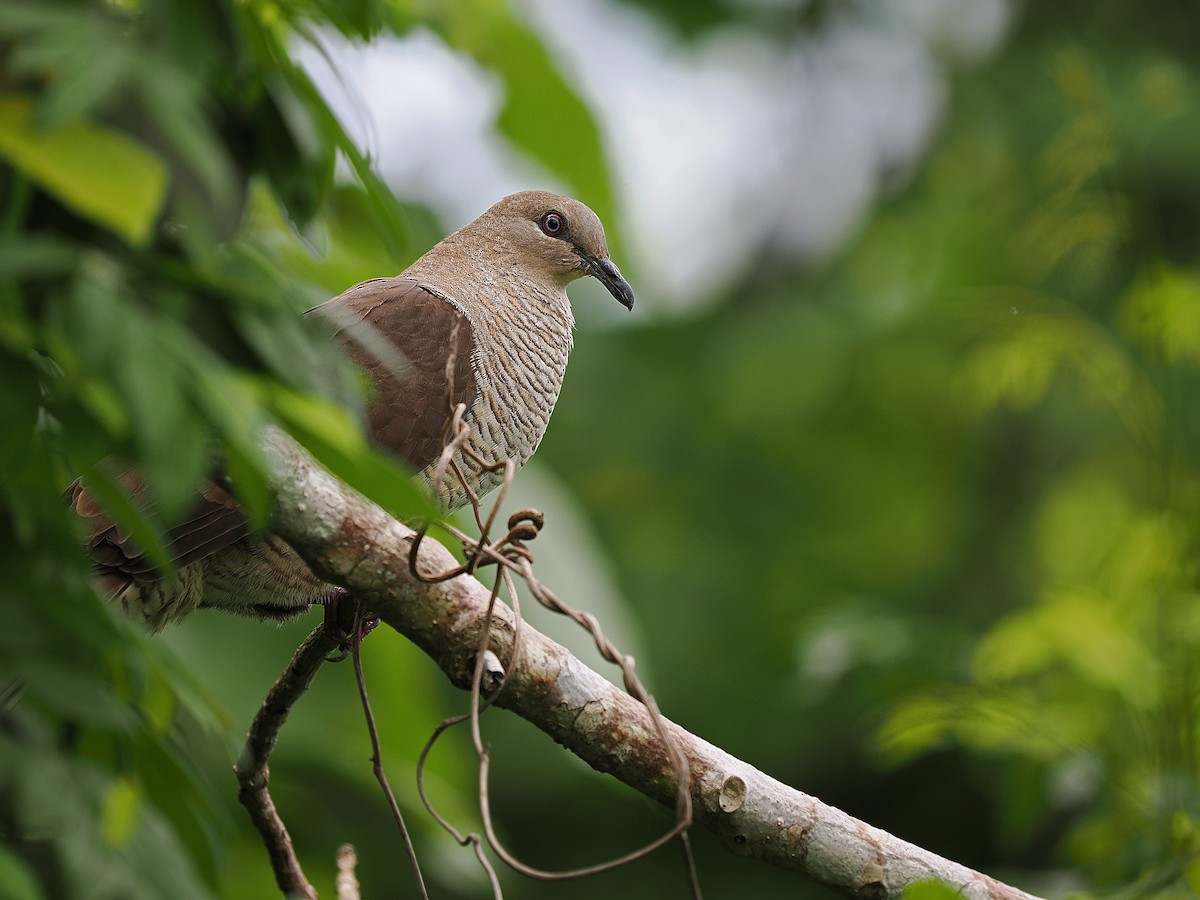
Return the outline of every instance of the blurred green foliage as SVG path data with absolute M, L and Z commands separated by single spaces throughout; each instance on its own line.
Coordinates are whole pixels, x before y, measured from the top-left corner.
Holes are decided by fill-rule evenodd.
M 642 621 L 656 671 L 687 673 L 659 688 L 664 708 L 717 743 L 831 802 L 939 852 L 1039 889 L 1038 868 L 1068 873 L 1057 889 L 1191 897 L 1198 886 L 1197 698 L 1200 687 L 1196 554 L 1200 541 L 1200 416 L 1194 339 L 1200 300 L 1200 169 L 1185 163 L 1200 144 L 1197 68 L 1162 32 L 1169 15 L 1091 15 L 1070 3 L 1086 46 L 1065 35 L 1059 12 L 1029 6 L 1005 53 L 982 71 L 957 79 L 946 125 L 913 183 L 882 205 L 844 252 L 816 270 L 759 272 L 703 319 L 580 341 L 561 411 L 545 449 L 592 513 Z
M 815 266 L 763 265 L 700 316 L 580 335 L 563 397 L 540 457 L 580 499 L 641 629 L 653 689 L 670 717 L 785 781 L 935 851 L 1039 891 L 1186 897 L 1200 891 L 1197 717 L 1200 635 L 1196 556 L 1200 540 L 1200 168 L 1200 79 L 1192 18 L 1168 5 L 1096 8 L 1078 3 L 1028 5 L 999 57 L 953 80 L 946 122 L 912 180 L 883 202 L 839 254 Z M 299 312 L 359 279 L 396 271 L 440 235 L 429 213 L 394 200 L 287 51 L 326 27 L 358 40 L 423 25 L 497 74 L 508 92 L 497 128 L 614 221 L 597 127 L 534 32 L 505 4 L 193 2 L 8 2 L 0 8 L 0 542 L 6 573 L 0 593 L 0 829 L 0 897 L 261 897 L 275 891 L 265 857 L 236 802 L 230 766 L 251 715 L 311 622 L 279 628 L 211 614 L 151 640 L 120 620 L 93 592 L 61 492 L 72 476 L 116 455 L 147 473 L 157 512 L 137 511 L 110 477 L 111 499 L 129 529 L 153 535 L 221 461 L 252 511 L 266 507 L 254 430 L 272 420 L 289 427 L 329 468 L 400 513 L 415 508 L 407 477 L 365 448 L 354 422 L 359 382 Z M 369 896 L 407 890 L 389 817 L 371 778 L 367 745 L 348 667 L 328 667 L 290 720 L 273 763 L 273 791 L 312 879 L 328 892 L 337 843 L 356 843 Z M 589 779 L 529 727 L 499 716 L 488 724 L 496 749 L 495 801 L 507 839 L 540 866 L 569 866 L 628 849 L 670 818 L 604 779 Z M 365 660 L 388 764 L 403 805 L 418 809 L 409 775 L 429 730 L 462 700 L 395 634 L 377 632 Z M 687 35 L 725 26 L 818 29 L 838 5 L 641 2 Z M 701 878 L 710 896 L 824 894 L 790 876 L 737 860 L 698 834 Z M 505 881 L 516 897 L 602 897 L 643 884 L 647 894 L 682 890 L 679 861 L 661 853 L 636 868 L 565 886 Z M 487 890 L 471 861 L 416 812 L 417 844 L 440 896 L 481 896 Z M 434 753 L 430 777 L 439 805 L 465 828 L 475 816 L 469 748 L 453 734 Z M 332 183 L 337 158 L 354 177 Z
M 11 576 L 0 587 L 0 608 L 9 621 L 0 642 L 3 729 L 0 738 L 0 897 L 152 897 L 261 896 L 271 891 L 271 875 L 235 807 L 227 765 L 258 700 L 287 657 L 273 658 L 254 640 L 267 629 L 244 630 L 243 654 L 268 661 L 259 682 L 238 686 L 245 709 L 220 691 L 230 683 L 208 669 L 238 671 L 230 632 L 200 659 L 135 632 L 94 593 L 62 490 L 81 471 L 128 531 L 153 553 L 163 526 L 185 512 L 194 492 L 221 465 L 252 515 L 265 518 L 265 480 L 255 434 L 268 421 L 283 425 L 340 477 L 400 515 L 430 509 L 406 473 L 367 447 L 355 418 L 363 403 L 358 378 L 303 310 L 364 277 L 398 271 L 435 238 L 430 217 L 397 203 L 291 55 L 293 45 L 329 28 L 355 40 L 410 29 L 418 18 L 397 4 L 321 2 L 15 2 L 0 6 L 0 440 L 0 541 Z M 429 24 L 495 69 L 513 94 L 500 124 L 511 139 L 612 212 L 595 125 L 530 31 L 502 4 L 480 4 Z M 295 764 L 352 781 L 363 800 L 375 797 L 362 746 L 349 741 Z M 155 507 L 139 510 L 103 461 L 113 457 L 144 472 Z M 410 724 L 396 712 L 389 748 L 406 754 L 408 770 L 431 723 Z M 547 137 L 546 102 L 568 108 L 569 155 L 561 157 Z M 532 78 L 555 88 L 547 101 L 515 102 Z M 268 631 L 262 645 L 295 646 L 295 633 Z M 332 854 L 314 850 L 314 871 L 331 877 Z M 429 670 L 404 679 L 436 698 Z M 333 186 L 336 160 L 345 161 L 353 181 Z M 337 717 L 330 713 L 309 740 L 320 745 Z

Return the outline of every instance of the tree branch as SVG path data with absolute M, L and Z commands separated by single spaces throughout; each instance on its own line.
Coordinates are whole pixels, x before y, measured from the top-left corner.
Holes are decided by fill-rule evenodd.
M 318 626 L 300 646 L 285 670 L 269 691 L 254 719 L 241 753 L 234 768 L 239 782 L 238 798 L 248 811 L 267 848 L 280 890 L 289 897 L 316 900 L 317 892 L 307 880 L 296 857 L 290 836 L 269 795 L 269 761 L 280 731 L 293 705 L 307 690 L 326 656 L 339 647 L 323 626 Z
M 274 530 L 288 541 L 322 577 L 346 587 L 372 611 L 426 652 L 458 687 L 468 688 L 491 592 L 468 575 L 432 584 L 413 577 L 407 563 L 415 533 L 339 483 L 280 432 L 270 431 L 263 441 L 275 474 Z M 849 896 L 876 899 L 898 897 L 905 887 L 919 880 L 939 879 L 972 898 L 1028 899 L 1030 895 L 877 829 L 778 781 L 674 724 L 668 726 L 689 760 L 696 823 L 713 832 L 733 853 L 806 874 Z M 645 708 L 546 636 L 523 623 L 520 660 L 512 661 L 514 619 L 508 607 L 496 604 L 491 625 L 491 647 L 511 675 L 496 704 L 522 716 L 600 772 L 606 772 L 666 806 L 675 805 L 676 778 L 668 755 Z M 458 565 L 445 548 L 427 538 L 420 549 L 419 571 L 433 575 Z

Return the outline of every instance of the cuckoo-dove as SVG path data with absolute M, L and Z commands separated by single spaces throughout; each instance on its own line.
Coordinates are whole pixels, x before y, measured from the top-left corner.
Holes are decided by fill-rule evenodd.
M 444 239 L 398 276 L 365 281 L 309 312 L 328 319 L 349 355 L 375 382 L 367 428 L 372 439 L 412 467 L 428 484 L 445 445 L 453 406 L 465 404 L 470 449 L 485 461 L 524 464 L 539 444 L 558 397 L 572 344 L 573 316 L 565 288 L 580 277 L 594 276 L 628 309 L 635 302 L 632 290 L 610 258 L 599 217 L 580 202 L 547 192 L 527 191 L 504 197 L 477 219 Z M 76 511 L 88 522 L 89 547 L 99 578 L 126 610 L 155 631 L 199 608 L 211 607 L 278 621 L 334 599 L 339 589 L 318 579 L 282 538 L 254 533 L 232 495 L 210 483 L 188 517 L 165 536 L 178 570 L 167 578 L 111 520 L 79 481 L 67 493 Z M 483 471 L 471 454 L 459 453 L 454 459 L 472 491 L 481 496 L 496 486 L 502 475 Z M 439 499 L 449 510 L 465 504 L 468 496 L 460 481 L 447 476 L 436 487 Z M 132 471 L 124 479 L 135 492 L 142 488 Z

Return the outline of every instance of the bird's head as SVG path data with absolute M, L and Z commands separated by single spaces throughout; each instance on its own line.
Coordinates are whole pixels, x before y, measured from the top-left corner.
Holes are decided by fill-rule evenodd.
M 625 308 L 632 309 L 634 302 L 633 290 L 610 258 L 602 223 L 591 209 L 576 200 L 544 191 L 525 191 L 505 197 L 490 208 L 479 221 L 503 235 L 508 246 L 522 264 L 540 276 L 564 286 L 583 276 L 595 276 Z

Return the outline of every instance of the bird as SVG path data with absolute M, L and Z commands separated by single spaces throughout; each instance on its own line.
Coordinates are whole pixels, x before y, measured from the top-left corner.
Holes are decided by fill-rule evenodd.
M 573 341 L 574 319 L 566 287 L 582 277 L 594 277 L 624 307 L 633 310 L 634 292 L 610 257 L 603 225 L 597 215 L 580 201 L 545 191 L 523 191 L 502 198 L 476 219 L 443 239 L 398 275 L 364 281 L 307 312 L 330 323 L 331 334 L 374 384 L 365 422 L 369 439 L 414 470 L 448 512 L 497 487 L 504 475 L 487 464 L 511 460 L 519 469 L 540 444 L 560 392 Z M 255 533 L 232 493 L 213 481 L 205 486 L 185 519 L 164 535 L 176 571 L 165 574 L 107 514 L 80 479 L 67 489 L 66 500 L 81 519 L 97 580 L 125 611 L 154 633 L 202 608 L 216 608 L 265 620 L 284 621 L 338 598 L 342 590 L 319 579 L 289 545 L 275 534 Z M 463 479 L 434 477 L 458 403 L 470 436 L 452 458 Z M 131 493 L 144 496 L 145 486 L 136 470 L 120 476 Z

